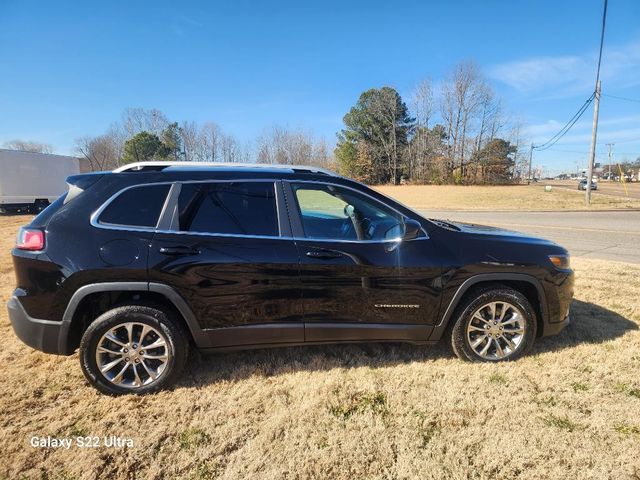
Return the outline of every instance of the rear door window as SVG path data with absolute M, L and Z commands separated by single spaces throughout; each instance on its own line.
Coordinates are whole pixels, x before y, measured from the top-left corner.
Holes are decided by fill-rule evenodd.
M 158 222 L 160 214 L 165 203 L 167 195 L 169 191 L 170 185 L 166 184 L 156 185 L 137 186 L 124 191 L 110 203 L 100 215 L 99 220 L 100 224 L 140 227 L 148 227 L 155 228 Z
M 274 182 L 212 182 L 210 183 L 186 183 L 182 185 L 178 201 L 179 215 L 179 231 L 217 234 L 240 235 L 279 236 L 279 232 Z

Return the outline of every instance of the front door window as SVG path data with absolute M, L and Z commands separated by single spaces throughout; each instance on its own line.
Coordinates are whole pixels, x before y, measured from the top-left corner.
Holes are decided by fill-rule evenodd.
M 333 185 L 294 183 L 292 187 L 298 205 L 305 238 L 359 241 L 381 241 L 397 238 L 402 224 L 401 216 L 387 207 L 376 201 L 349 189 Z

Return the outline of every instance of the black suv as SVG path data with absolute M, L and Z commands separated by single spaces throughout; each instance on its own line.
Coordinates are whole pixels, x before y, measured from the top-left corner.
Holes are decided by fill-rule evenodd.
M 175 382 L 185 364 L 190 346 L 207 351 L 321 343 L 394 341 L 429 345 L 446 336 L 458 357 L 472 361 L 516 360 L 531 347 L 536 337 L 558 333 L 568 322 L 573 289 L 573 275 L 566 250 L 552 242 L 494 228 L 426 219 L 405 206 L 361 184 L 323 170 L 305 167 L 208 164 L 154 162 L 129 165 L 112 172 L 70 176 L 68 191 L 20 231 L 13 256 L 18 285 L 7 305 L 15 333 L 28 345 L 48 353 L 69 355 L 79 348 L 81 367 L 89 382 L 104 393 L 151 392 Z

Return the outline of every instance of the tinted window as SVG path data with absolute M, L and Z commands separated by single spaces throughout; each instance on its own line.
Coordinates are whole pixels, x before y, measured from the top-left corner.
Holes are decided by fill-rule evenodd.
M 206 183 L 183 184 L 179 198 L 179 230 L 184 231 L 225 234 L 279 236 L 275 195 L 273 182 L 215 182 Z
M 124 191 L 113 201 L 108 206 L 100 216 L 99 222 L 104 223 L 131 226 L 148 227 L 154 227 L 156 226 L 167 195 L 171 185 L 150 185 L 148 186 L 135 187 Z
M 341 240 L 379 240 L 396 238 L 402 223 L 401 216 L 386 206 L 366 196 L 352 190 L 331 185 L 299 184 L 292 184 L 300 212 L 304 233 L 307 238 L 321 238 Z

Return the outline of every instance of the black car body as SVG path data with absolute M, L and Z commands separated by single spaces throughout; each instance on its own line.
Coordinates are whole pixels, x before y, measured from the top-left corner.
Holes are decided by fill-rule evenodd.
M 532 309 L 534 337 L 558 333 L 567 323 L 573 291 L 573 273 L 567 264 L 567 250 L 551 242 L 496 228 L 426 219 L 405 206 L 357 182 L 321 170 L 293 167 L 207 166 L 151 163 L 136 165 L 115 172 L 80 175 L 68 178 L 69 191 L 34 219 L 21 233 L 20 245 L 13 250 L 17 287 L 9 302 L 9 313 L 16 334 L 28 345 L 48 353 L 68 355 L 77 350 L 85 333 L 96 319 L 117 306 L 146 305 L 170 314 L 191 344 L 204 351 L 318 343 L 366 341 L 397 341 L 425 344 L 437 342 L 452 325 L 470 294 L 498 286 L 518 293 Z M 38 237 L 30 247 L 29 231 Z

